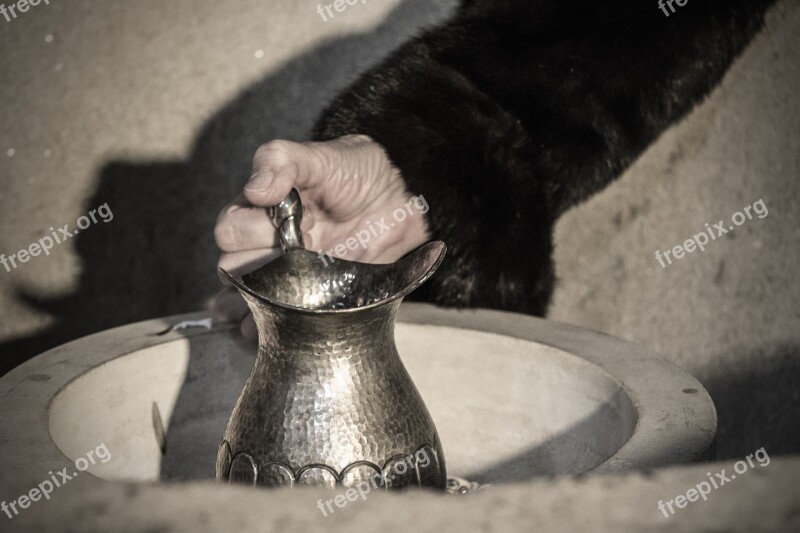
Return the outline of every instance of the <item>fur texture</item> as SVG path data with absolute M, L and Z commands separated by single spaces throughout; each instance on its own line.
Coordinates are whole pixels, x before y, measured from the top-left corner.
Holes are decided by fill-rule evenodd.
M 587 199 L 615 179 L 665 128 L 689 112 L 717 84 L 733 60 L 762 25 L 765 10 L 775 0 L 691 0 L 667 18 L 654 1 L 630 0 L 595 2 L 584 0 L 465 0 L 453 20 L 409 42 L 338 97 L 320 119 L 313 135 L 319 141 L 353 133 L 367 134 L 383 145 L 413 194 L 423 194 L 431 206 L 426 218 L 433 237 L 448 243 L 448 255 L 439 272 L 414 297 L 442 305 L 487 307 L 544 315 L 553 289 L 552 234 L 556 218 L 571 206 Z

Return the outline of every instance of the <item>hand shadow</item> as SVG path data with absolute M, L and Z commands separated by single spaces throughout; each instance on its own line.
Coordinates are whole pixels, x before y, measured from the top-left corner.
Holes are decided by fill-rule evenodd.
M 259 145 L 273 139 L 305 140 L 316 118 L 332 98 L 366 69 L 373 66 L 422 27 L 442 20 L 454 7 L 455 1 L 404 0 L 373 31 L 339 37 L 323 43 L 291 61 L 243 91 L 214 114 L 197 134 L 190 157 L 184 161 L 111 161 L 99 170 L 98 188 L 86 204 L 87 211 L 107 202 L 115 217 L 108 224 L 98 224 L 74 237 L 75 249 L 83 269 L 73 292 L 55 297 L 39 293 L 35 288 L 17 287 L 16 296 L 37 311 L 55 318 L 46 330 L 0 343 L 0 376 L 38 353 L 73 339 L 130 322 L 191 311 L 205 307 L 219 286 L 215 271 L 218 253 L 213 241 L 213 229 L 218 212 L 238 194 L 251 169 L 252 157 Z

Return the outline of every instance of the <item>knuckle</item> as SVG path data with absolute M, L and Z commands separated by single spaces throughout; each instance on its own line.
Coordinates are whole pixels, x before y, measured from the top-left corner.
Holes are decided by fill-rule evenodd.
M 357 145 L 362 144 L 370 145 L 373 144 L 377 144 L 372 138 L 371 136 L 364 134 L 350 134 L 339 138 L 340 139 Z
M 255 164 L 278 166 L 283 166 L 293 159 L 293 155 L 296 151 L 297 147 L 296 143 L 284 140 L 274 140 L 260 146 L 257 150 L 254 158 Z
M 309 170 L 314 174 L 320 176 L 328 176 L 336 169 L 340 168 L 344 161 L 344 147 L 341 143 L 333 142 L 324 142 L 310 143 L 305 145 Z

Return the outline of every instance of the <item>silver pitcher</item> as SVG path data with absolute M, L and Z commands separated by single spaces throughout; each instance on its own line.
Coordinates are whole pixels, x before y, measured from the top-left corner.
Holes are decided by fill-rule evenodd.
M 380 483 L 388 489 L 416 486 L 444 489 L 447 481 L 444 457 L 435 426 L 421 397 L 399 357 L 394 340 L 395 316 L 403 298 L 427 280 L 441 263 L 447 247 L 440 241 L 428 243 L 393 264 L 375 265 L 337 259 L 330 264 L 304 248 L 300 228 L 303 207 L 295 190 L 270 215 L 279 229 L 285 255 L 249 274 L 237 278 L 220 268 L 220 274 L 239 289 L 254 315 L 259 335 L 258 357 L 227 425 L 217 456 L 216 479 L 262 486 L 318 485 L 351 487 L 363 482 Z

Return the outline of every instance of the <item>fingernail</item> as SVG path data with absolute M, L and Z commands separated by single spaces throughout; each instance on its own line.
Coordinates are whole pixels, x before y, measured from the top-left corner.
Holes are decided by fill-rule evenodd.
M 245 190 L 256 192 L 261 192 L 267 189 L 272 181 L 274 176 L 271 171 L 261 171 L 256 173 L 250 178 L 245 186 Z

